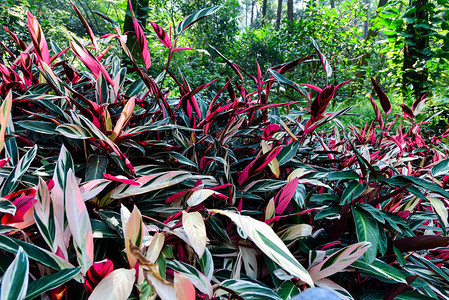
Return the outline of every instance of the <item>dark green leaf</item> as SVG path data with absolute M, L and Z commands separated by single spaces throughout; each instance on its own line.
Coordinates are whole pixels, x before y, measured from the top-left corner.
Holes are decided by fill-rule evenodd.
M 379 238 L 379 233 L 376 221 L 370 216 L 354 208 L 352 211 L 355 224 L 357 237 L 359 242 L 365 241 L 370 242 L 372 246 L 364 253 L 364 257 L 367 263 L 373 262 L 376 257 L 377 253 Z
M 77 276 L 80 273 L 81 267 L 75 268 L 68 268 L 38 279 L 29 283 L 27 292 L 25 300 L 30 300 L 35 298 L 47 291 L 51 290 L 58 287 L 63 284 Z
M 85 180 L 86 181 L 88 181 L 96 179 L 102 179 L 103 177 L 103 173 L 106 173 L 106 171 L 108 164 L 108 158 L 102 155 L 95 155 L 93 154 L 88 157 L 86 165 Z

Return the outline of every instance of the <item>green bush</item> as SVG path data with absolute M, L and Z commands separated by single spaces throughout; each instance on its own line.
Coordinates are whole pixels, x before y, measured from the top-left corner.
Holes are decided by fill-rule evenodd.
M 393 109 L 388 98 L 376 81 L 370 78 L 379 102 L 370 98 L 374 114 L 360 126 L 344 126 L 340 119 L 351 112 L 352 106 L 329 112 L 330 103 L 349 81 L 333 81 L 331 64 L 312 38 L 315 54 L 267 68 L 262 61 L 248 71 L 215 52 L 234 77 L 192 86 L 174 64 L 183 46 L 180 37 L 192 24 L 214 13 L 220 7 L 209 7 L 187 17 L 169 34 L 155 22 L 151 24 L 168 58 L 164 70 L 151 70 L 151 59 L 145 35 L 138 22 L 134 22 L 141 60 L 135 59 L 127 47 L 117 23 L 103 15 L 115 32 L 101 40 L 89 33 L 90 45 L 82 44 L 72 35 L 67 49 L 48 42 L 36 18 L 30 12 L 27 17 L 31 42 L 29 47 L 15 36 L 20 52 L 10 51 L 10 62 L 0 65 L 1 78 L 0 137 L 1 165 L 0 210 L 2 223 L 0 241 L 1 299 L 33 299 L 42 294 L 54 297 L 105 299 L 150 298 L 156 295 L 162 299 L 288 299 L 315 285 L 331 290 L 343 299 L 370 299 L 374 298 L 425 299 L 449 297 L 447 218 L 449 160 L 442 140 L 448 137 L 448 131 L 433 136 L 419 120 L 426 98 Z M 287 74 L 312 59 L 322 67 L 320 86 L 296 83 L 286 78 Z M 121 45 L 118 52 L 101 52 L 103 44 Z M 117 53 L 125 52 L 132 67 L 125 67 Z M 300 101 L 282 102 L 279 93 L 286 97 Z M 88 33 L 90 28 L 79 13 Z

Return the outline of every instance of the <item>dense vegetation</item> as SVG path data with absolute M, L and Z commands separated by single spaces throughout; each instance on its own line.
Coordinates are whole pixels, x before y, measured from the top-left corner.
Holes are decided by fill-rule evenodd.
M 0 218 L 0 299 L 33 299 L 45 294 L 53 299 L 288 299 L 315 285 L 336 292 L 343 299 L 449 299 L 448 243 L 449 160 L 446 143 L 449 132 L 445 123 L 446 111 L 439 109 L 446 96 L 447 2 L 411 1 L 407 8 L 400 2 L 361 3 L 353 1 L 331 1 L 330 6 L 310 1 L 298 8 L 289 0 L 284 8 L 281 1 L 226 1 L 219 7 L 208 1 L 170 3 L 166 1 L 95 2 L 40 1 L 9 1 L 1 6 L 5 31 L 0 35 L 3 49 L 0 86 Z

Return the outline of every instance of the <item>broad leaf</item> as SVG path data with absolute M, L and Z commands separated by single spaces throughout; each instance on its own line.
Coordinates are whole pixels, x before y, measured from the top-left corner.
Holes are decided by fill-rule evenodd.
M 444 159 L 432 167 L 431 172 L 434 177 L 445 175 L 448 175 L 449 173 L 449 159 Z
M 355 244 L 348 246 L 332 254 L 321 262 L 310 269 L 310 274 L 315 282 L 316 281 L 328 277 L 334 274 L 342 271 L 353 263 L 361 257 L 371 247 L 370 243 L 366 242 L 360 242 Z
M 134 284 L 136 271 L 133 269 L 127 269 L 121 268 L 115 270 L 102 279 L 98 285 L 94 289 L 88 300 L 106 299 L 128 299 L 132 291 Z
M 1 287 L 0 298 L 3 300 L 21 300 L 25 298 L 28 285 L 29 271 L 29 264 L 28 257 L 21 246 L 19 248 L 15 258 L 6 271 L 1 279 Z
M 190 15 L 181 21 L 177 26 L 177 33 L 178 35 L 184 31 L 186 29 L 195 23 L 202 19 L 207 17 L 212 14 L 218 11 L 221 7 L 222 6 L 213 6 L 211 7 L 202 9 Z
M 198 212 L 190 212 L 182 211 L 182 221 L 183 227 L 191 244 L 191 245 L 199 257 L 203 256 L 206 246 L 207 238 L 206 234 L 206 230 L 202 215 Z
M 370 216 L 365 213 L 354 208 L 352 212 L 355 224 L 357 237 L 359 242 L 367 241 L 371 243 L 371 247 L 365 252 L 364 256 L 367 263 L 371 263 L 376 258 L 379 240 L 379 232 L 377 224 L 375 220 Z
M 25 299 L 30 300 L 35 298 L 47 291 L 54 289 L 65 283 L 70 280 L 73 279 L 80 273 L 81 267 L 75 268 L 68 268 L 57 272 L 40 278 L 29 283 Z
M 8 118 L 9 118 L 12 105 L 12 90 L 10 90 L 7 95 L 5 99 L 3 101 L 1 106 L 0 107 L 0 151 L 2 151 L 4 147 L 5 139 L 5 134 L 8 123 Z
M 271 227 L 266 224 L 248 216 L 243 216 L 230 211 L 211 209 L 209 213 L 218 213 L 228 217 L 258 246 L 261 251 L 285 270 L 297 277 L 311 286 L 314 286 L 313 281 L 308 272 L 304 268 L 296 259 L 278 236 L 274 232 Z
M 85 274 L 92 264 L 94 260 L 94 248 L 92 230 L 88 211 L 87 210 L 75 177 L 73 172 L 70 168 L 67 175 L 67 179 L 65 193 L 65 210 L 69 227 L 73 237 L 73 241 L 77 256 L 78 263 L 82 266 L 82 273 Z
M 384 262 L 378 259 L 376 259 L 369 264 L 361 260 L 356 261 L 351 265 L 354 267 L 369 275 L 372 274 L 376 276 L 384 278 L 390 282 L 403 283 L 408 284 L 404 276 L 400 271 Z

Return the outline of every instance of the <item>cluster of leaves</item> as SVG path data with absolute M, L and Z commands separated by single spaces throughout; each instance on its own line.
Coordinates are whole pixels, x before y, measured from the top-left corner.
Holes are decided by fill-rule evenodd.
M 384 115 L 371 97 L 376 117 L 361 128 L 351 126 L 347 130 L 337 118 L 349 112 L 351 107 L 335 112 L 326 112 L 330 102 L 346 82 L 335 85 L 327 83 L 333 69 L 313 39 L 312 44 L 325 72 L 325 85 L 298 84 L 284 77 L 292 69 L 309 61 L 310 56 L 272 67 L 264 73 L 257 63 L 257 75 L 252 75 L 217 52 L 236 75 L 216 91 L 206 91 L 212 82 L 194 88 L 169 64 L 178 51 L 193 50 L 177 46 L 179 36 L 191 25 L 217 11 L 220 7 L 209 7 L 189 16 L 168 32 L 155 23 L 150 24 L 168 53 L 166 68 L 154 79 L 148 76 L 151 60 L 145 35 L 138 21 L 133 21 L 143 65 L 134 59 L 116 22 L 102 15 L 116 33 L 97 39 L 78 9 L 73 7 L 92 41 L 86 46 L 70 36 L 70 46 L 66 48 L 48 42 L 36 18 L 29 12 L 27 19 L 31 42 L 27 43 L 11 32 L 11 37 L 21 50 L 19 54 L 9 50 L 10 63 L 1 65 L 0 149 L 2 153 L 0 199 L 1 226 L 0 245 L 1 299 L 32 299 L 44 293 L 57 297 L 122 299 L 133 298 L 149 299 L 156 295 L 162 299 L 287 299 L 314 285 L 332 290 L 343 299 L 382 297 L 388 298 L 449 298 L 447 219 L 449 161 L 445 149 L 437 146 L 449 133 L 426 137 L 421 132 L 422 123 L 415 121 L 427 101 L 424 97 L 410 106 L 402 105 L 403 115 L 389 116 L 392 104 L 373 78 L 372 82 Z M 275 85 L 286 85 L 305 98 L 307 108 L 299 107 L 298 102 L 270 104 Z M 98 51 L 98 43 L 117 41 L 132 64 L 131 68 L 123 67 L 119 57 Z M 168 78 L 176 84 L 178 91 L 160 90 Z M 287 114 L 280 114 L 279 107 L 285 107 Z M 250 84 L 243 84 L 244 77 L 250 78 Z

